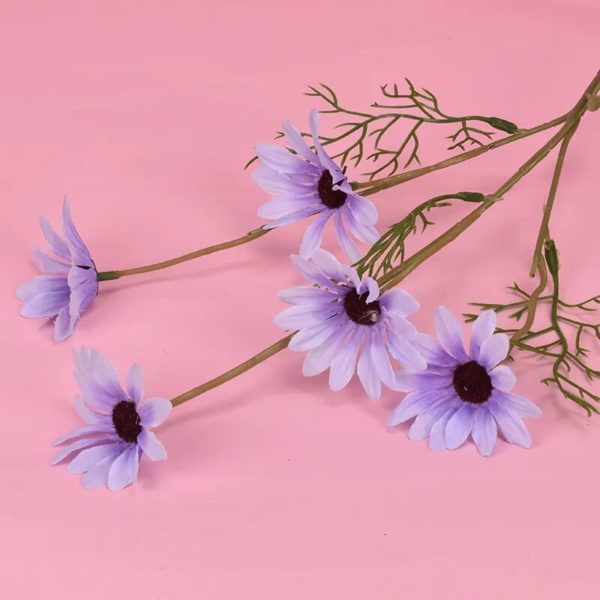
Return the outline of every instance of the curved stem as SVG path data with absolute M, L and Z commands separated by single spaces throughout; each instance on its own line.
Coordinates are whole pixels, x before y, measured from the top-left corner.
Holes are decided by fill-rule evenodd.
M 221 375 L 176 397 L 171 400 L 171 404 L 175 407 L 210 390 L 215 388 L 245 372 L 286 348 L 295 332 L 288 335 L 259 353 L 235 367 L 227 371 Z
M 97 276 L 98 281 L 102 281 L 118 279 L 122 277 L 140 274 L 164 269 L 169 267 L 207 255 L 248 243 L 257 239 L 265 235 L 271 230 L 264 227 L 260 227 L 251 231 L 243 236 L 226 242 L 203 248 L 193 252 L 168 260 L 140 267 L 122 270 L 99 272 Z
M 540 297 L 547 285 L 547 271 L 545 263 L 542 258 L 537 267 L 539 271 L 540 279 L 539 284 L 531 294 L 527 303 L 527 316 L 523 326 L 512 335 L 510 339 L 510 343 L 511 347 L 516 346 L 521 340 L 527 336 L 534 322 L 538 304 L 541 298 Z

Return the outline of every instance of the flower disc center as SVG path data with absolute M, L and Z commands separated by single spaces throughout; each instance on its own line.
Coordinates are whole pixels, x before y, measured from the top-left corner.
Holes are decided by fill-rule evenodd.
M 135 403 L 130 400 L 122 400 L 114 406 L 112 414 L 112 419 L 116 432 L 123 441 L 130 443 L 135 443 L 139 435 L 142 431 L 141 420 L 137 412 Z
M 456 392 L 463 401 L 475 404 L 480 404 L 486 402 L 491 395 L 493 387 L 490 376 L 484 367 L 475 361 L 471 361 L 460 365 L 454 370 L 453 377 L 453 384 Z
M 366 300 L 369 292 L 365 292 L 359 295 L 354 287 L 344 296 L 344 308 L 349 318 L 354 322 L 358 324 L 372 326 L 378 322 L 381 314 L 381 310 L 379 301 L 367 302 Z
M 331 209 L 336 209 L 342 207 L 346 201 L 347 194 L 340 190 L 333 190 L 333 179 L 330 171 L 326 169 L 322 173 L 317 186 L 319 198 L 324 205 Z

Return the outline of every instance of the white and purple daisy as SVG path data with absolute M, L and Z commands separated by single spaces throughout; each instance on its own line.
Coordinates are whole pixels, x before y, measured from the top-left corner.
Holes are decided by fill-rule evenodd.
M 314 215 L 318 215 L 306 230 L 299 253 L 304 258 L 309 258 L 315 250 L 320 247 L 325 224 L 332 218 L 335 223 L 335 231 L 338 243 L 353 263 L 362 255 L 351 237 L 370 245 L 380 237 L 375 225 L 378 217 L 376 209 L 371 202 L 355 193 L 340 167 L 327 154 L 319 141 L 318 126 L 319 114 L 316 109 L 310 112 L 310 126 L 315 152 L 306 143 L 297 129 L 288 121 L 283 122 L 283 130 L 287 141 L 294 153 L 274 144 L 257 145 L 256 149 L 261 165 L 253 174 L 254 181 L 268 193 L 273 195 L 273 199 L 261 206 L 258 212 L 260 217 L 271 220 L 265 228 L 275 228 L 295 222 Z
M 303 367 L 303 375 L 313 376 L 329 369 L 329 385 L 332 390 L 339 390 L 345 387 L 356 372 L 367 394 L 376 399 L 380 397 L 382 383 L 393 387 L 397 375 L 392 363 L 393 358 L 404 366 L 414 369 L 426 368 L 426 361 L 410 342 L 418 333 L 406 318 L 420 309 L 417 301 L 404 290 L 396 289 L 381 293 L 377 282 L 369 277 L 360 278 L 354 268 L 342 265 L 330 252 L 320 249 L 314 252 L 312 262 L 296 256 L 292 256 L 292 261 L 310 285 L 285 290 L 279 294 L 279 298 L 292 305 L 275 317 L 274 323 L 285 330 L 297 330 L 288 347 L 293 351 L 307 352 Z
M 97 271 L 88 249 L 79 234 L 73 223 L 69 203 L 65 200 L 63 207 L 63 226 L 64 238 L 56 233 L 46 218 L 42 217 L 40 223 L 44 235 L 50 249 L 58 259 L 38 249 L 34 250 L 34 259 L 38 267 L 44 274 L 37 276 L 17 289 L 16 295 L 22 302 L 21 315 L 30 318 L 47 318 L 54 319 L 54 336 L 57 341 L 62 341 L 73 333 L 75 326 L 83 311 L 89 307 L 98 293 Z
M 423 353 L 429 365 L 426 371 L 418 373 L 405 372 L 397 378 L 397 389 L 410 392 L 390 415 L 389 425 L 394 426 L 416 417 L 409 431 L 409 437 L 413 440 L 429 439 L 429 447 L 433 450 L 456 449 L 471 436 L 482 456 L 489 456 L 494 449 L 498 430 L 507 441 L 529 449 L 531 445 L 531 437 L 521 418 L 538 416 L 542 413 L 537 406 L 527 399 L 511 393 L 516 381 L 513 371 L 500 363 L 508 356 L 509 340 L 507 334 L 495 333 L 497 315 L 492 311 L 484 311 L 473 323 L 469 352 L 465 351 L 460 323 L 447 308 L 439 306 L 436 315 L 436 329 L 439 342 L 429 336 L 419 334 L 416 344 Z
M 114 366 L 99 353 L 84 348 L 74 352 L 76 367 L 74 374 L 82 393 L 75 398 L 75 406 L 78 413 L 87 424 L 55 440 L 54 445 L 68 444 L 55 455 L 51 463 L 55 465 L 69 458 L 70 462 L 68 468 L 70 473 L 83 474 L 82 483 L 83 487 L 89 488 L 107 485 L 110 490 L 119 490 L 136 481 L 141 457 L 145 453 L 152 461 L 165 460 L 167 456 L 165 449 L 156 436 L 148 429 L 160 425 L 169 414 L 172 408 L 171 402 L 162 398 L 154 398 L 142 403 L 143 383 L 141 368 L 136 363 L 130 368 L 127 378 L 126 392 L 121 386 Z

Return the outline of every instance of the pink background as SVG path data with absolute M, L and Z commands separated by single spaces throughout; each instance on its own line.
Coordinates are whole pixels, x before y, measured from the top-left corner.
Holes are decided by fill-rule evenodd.
M 149 394 L 171 397 L 225 370 L 281 337 L 270 321 L 281 306 L 275 292 L 301 282 L 286 258 L 298 248 L 303 226 L 277 232 L 252 245 L 158 274 L 103 284 L 100 295 L 71 340 L 55 345 L 49 325 L 20 318 L 14 288 L 35 273 L 29 253 L 42 242 L 36 219 L 43 213 L 56 222 L 64 193 L 70 194 L 76 220 L 101 270 L 137 266 L 237 236 L 259 224 L 255 211 L 265 197 L 241 168 L 257 142 L 268 141 L 285 116 L 304 126 L 312 100 L 301 95 L 308 83 L 329 82 L 349 104 L 362 109 L 378 96 L 378 84 L 407 76 L 437 92 L 449 112 L 495 114 L 529 127 L 569 110 L 598 68 L 600 6 L 596 0 L 460 1 L 399 2 L 243 0 L 215 2 L 3 2 L 0 17 L 0 175 L 1 221 L 0 339 L 1 389 L 0 596 L 7 599 L 152 598 L 362 599 L 599 598 L 600 417 L 591 420 L 538 381 L 547 370 L 533 360 L 518 363 L 518 392 L 539 403 L 545 415 L 529 425 L 536 445 L 529 452 L 500 442 L 492 459 L 481 459 L 470 442 L 458 451 L 436 454 L 407 439 L 407 427 L 387 432 L 384 419 L 399 397 L 387 391 L 379 405 L 366 400 L 357 384 L 342 393 L 329 392 L 325 377 L 307 380 L 300 375 L 301 356 L 287 351 L 242 377 L 178 409 L 158 434 L 170 452 L 167 463 L 144 462 L 138 485 L 122 493 L 81 490 L 78 478 L 49 465 L 51 439 L 79 424 L 70 402 L 75 392 L 70 349 L 84 345 L 100 349 L 124 371 L 135 360 L 143 365 Z M 423 303 L 415 323 L 431 332 L 434 307 L 441 300 L 455 311 L 465 311 L 469 301 L 508 298 L 502 288 L 516 279 L 524 282 L 553 163 L 547 160 L 457 242 L 404 282 Z M 600 112 L 586 116 L 572 144 L 551 229 L 562 252 L 565 297 L 579 300 L 598 292 L 597 238 L 599 210 Z M 375 197 L 383 228 L 416 203 L 436 194 L 467 189 L 492 192 L 544 141 L 542 135 Z M 437 214 L 438 234 L 465 210 L 459 207 Z M 429 163 L 447 155 L 439 140 L 426 148 L 422 159 Z

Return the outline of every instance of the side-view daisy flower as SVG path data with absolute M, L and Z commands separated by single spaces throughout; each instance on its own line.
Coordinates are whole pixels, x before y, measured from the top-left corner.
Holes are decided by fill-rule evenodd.
M 419 334 L 417 343 L 428 362 L 428 370 L 418 373 L 405 372 L 397 378 L 397 389 L 410 392 L 391 414 L 388 422 L 391 427 L 415 418 L 408 435 L 413 440 L 429 439 L 429 447 L 433 450 L 456 449 L 471 436 L 482 456 L 489 456 L 494 449 L 498 430 L 507 441 L 529 449 L 531 445 L 531 437 L 521 418 L 538 416 L 542 413 L 537 406 L 527 399 L 511 393 L 516 381 L 513 371 L 500 363 L 508 356 L 509 340 L 506 334 L 496 333 L 496 314 L 492 311 L 484 311 L 473 323 L 469 352 L 464 348 L 460 323 L 447 308 L 439 306 L 436 315 L 436 330 L 439 343 L 432 337 Z
M 272 144 L 257 145 L 256 149 L 261 165 L 253 174 L 254 181 L 274 198 L 260 207 L 258 215 L 271 221 L 266 228 L 275 228 L 317 215 L 313 222 L 306 229 L 299 253 L 304 258 L 309 258 L 315 250 L 320 247 L 325 225 L 330 219 L 334 219 L 336 236 L 339 244 L 352 262 L 358 260 L 361 254 L 352 238 L 371 244 L 380 237 L 375 226 L 378 217 L 376 209 L 372 203 L 354 192 L 343 171 L 325 151 L 320 142 L 318 130 L 319 114 L 316 109 L 310 112 L 310 126 L 315 152 L 308 146 L 299 132 L 288 120 L 283 123 L 283 129 L 287 142 L 294 153 L 282 147 Z
M 401 365 L 415 369 L 425 368 L 426 361 L 413 346 L 411 341 L 418 333 L 406 318 L 420 309 L 417 301 L 404 290 L 396 289 L 381 293 L 377 282 L 369 277 L 360 278 L 353 267 L 342 265 L 330 252 L 320 249 L 314 253 L 312 262 L 296 256 L 291 260 L 310 285 L 293 288 L 280 293 L 279 298 L 292 305 L 275 317 L 274 323 L 283 329 L 297 331 L 290 341 L 289 348 L 294 351 L 307 353 L 303 366 L 303 375 L 313 376 L 329 369 L 329 385 L 332 390 L 339 390 L 345 387 L 356 372 L 367 394 L 376 399 L 380 397 L 382 383 L 388 386 L 394 386 L 396 375 L 391 359 L 397 360 Z
M 16 295 L 22 302 L 21 315 L 30 318 L 47 318 L 54 319 L 55 328 L 54 336 L 57 341 L 62 341 L 73 333 L 75 326 L 83 311 L 88 308 L 98 293 L 97 271 L 89 251 L 74 225 L 69 204 L 66 199 L 63 206 L 63 226 L 64 238 L 56 233 L 46 218 L 40 218 L 40 224 L 49 248 L 57 257 L 52 256 L 38 249 L 34 250 L 34 260 L 43 273 L 17 288 Z
M 154 433 L 148 430 L 161 424 L 170 413 L 172 406 L 168 399 L 154 398 L 143 402 L 143 381 L 141 369 L 136 363 L 129 370 L 125 391 L 121 386 L 118 375 L 113 365 L 98 352 L 83 348 L 74 352 L 76 368 L 74 374 L 82 393 L 75 398 L 75 407 L 78 413 L 87 424 L 55 440 L 54 445 L 68 444 L 58 451 L 50 463 L 55 465 L 69 458 L 69 473 L 83 474 L 82 483 L 83 487 L 89 488 L 107 485 L 110 490 L 120 490 L 137 480 L 139 461 L 144 454 L 154 461 L 167 459 L 166 451 Z

